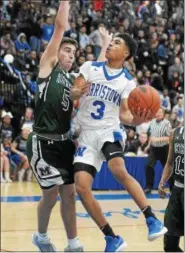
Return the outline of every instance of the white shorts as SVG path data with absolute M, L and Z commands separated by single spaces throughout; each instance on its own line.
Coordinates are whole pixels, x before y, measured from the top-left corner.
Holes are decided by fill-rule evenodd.
M 106 129 L 96 130 L 83 130 L 80 134 L 78 140 L 78 146 L 77 150 L 75 154 L 74 163 L 82 163 L 94 166 L 98 172 L 99 171 L 100 171 L 103 161 L 105 161 L 105 158 L 101 150 L 105 142 L 110 142 L 115 143 L 113 142 L 119 141 L 122 146 L 124 151 L 126 137 L 126 133 L 123 129 L 119 128 L 107 128 L 109 129 L 104 128 Z

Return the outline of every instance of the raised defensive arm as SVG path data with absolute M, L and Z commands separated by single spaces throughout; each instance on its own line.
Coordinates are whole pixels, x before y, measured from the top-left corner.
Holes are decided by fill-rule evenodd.
M 45 77 L 43 76 L 42 75 L 42 69 L 49 68 L 53 68 L 57 61 L 57 55 L 63 36 L 64 33 L 67 27 L 69 14 L 70 4 L 69 6 L 69 1 L 63 0 L 65 1 L 61 1 L 56 18 L 55 23 L 55 27 L 54 32 L 50 41 L 48 45 L 41 58 L 40 63 L 40 68 L 41 72 L 39 75 L 41 74 L 41 77 Z M 44 75 L 46 74 L 44 73 L 43 73 Z

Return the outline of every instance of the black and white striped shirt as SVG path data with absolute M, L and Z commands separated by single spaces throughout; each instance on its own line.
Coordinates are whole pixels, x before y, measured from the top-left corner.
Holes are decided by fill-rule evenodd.
M 160 120 L 162 121 L 158 121 L 155 119 L 154 118 L 151 122 L 149 129 L 150 138 L 151 137 L 166 137 L 170 136 L 170 133 L 172 128 L 170 122 L 166 119 Z M 163 142 L 159 141 L 161 142 L 157 142 L 150 144 L 154 147 L 162 147 L 166 145 L 168 145 L 169 142 Z

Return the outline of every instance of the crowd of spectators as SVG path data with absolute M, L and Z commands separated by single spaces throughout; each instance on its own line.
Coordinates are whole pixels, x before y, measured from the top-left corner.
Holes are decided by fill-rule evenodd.
M 138 43 L 138 47 L 137 56 L 125 63 L 125 66 L 134 77 L 139 85 L 151 85 L 159 91 L 161 99 L 161 106 L 166 112 L 165 117 L 170 121 L 173 128 L 183 123 L 184 119 L 184 111 L 183 107 L 184 99 L 183 95 L 184 91 L 184 74 L 183 70 L 184 66 L 184 9 L 182 0 L 169 0 L 163 1 L 157 0 L 145 1 L 137 0 L 133 1 L 113 0 L 80 0 L 76 1 L 71 1 L 71 6 L 69 27 L 64 35 L 75 39 L 79 42 L 79 47 L 76 54 L 76 61 L 71 72 L 78 72 L 81 65 L 86 61 L 91 61 L 96 60 L 101 49 L 101 39 L 98 28 L 103 26 L 113 33 L 119 32 L 123 33 L 126 32 L 132 35 Z M 15 168 L 19 167 L 19 174 L 15 173 L 14 177 L 21 181 L 24 179 L 24 173 L 27 180 L 31 180 L 31 174 L 29 170 L 25 150 L 25 142 L 33 124 L 34 104 L 34 97 L 36 89 L 39 64 L 39 60 L 43 52 L 51 38 L 54 30 L 54 23 L 59 1 L 47 0 L 34 1 L 28 0 L 13 0 L 0 1 L 0 64 L 2 69 L 0 98 L 2 139 L 3 148 L 1 151 L 1 156 L 6 156 L 9 160 L 9 167 Z M 147 133 L 150 123 L 146 123 L 136 128 L 127 128 L 127 134 L 126 153 L 134 155 L 147 156 L 145 151 L 148 141 L 148 137 Z

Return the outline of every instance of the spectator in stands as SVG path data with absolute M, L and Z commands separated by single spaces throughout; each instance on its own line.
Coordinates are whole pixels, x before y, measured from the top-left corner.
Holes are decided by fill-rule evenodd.
M 105 26 L 104 23 L 100 23 L 98 26 L 97 24 L 93 25 L 97 28 L 95 30 L 91 32 L 89 36 L 90 42 L 91 45 L 94 46 L 94 51 L 96 59 L 97 59 L 99 54 L 101 50 L 102 43 L 101 36 L 99 30 L 100 27 L 104 27 Z
M 168 72 L 168 76 L 169 80 L 172 79 L 173 79 L 174 75 L 174 73 L 178 73 L 178 76 L 181 76 L 184 72 L 183 64 L 182 63 L 179 57 L 176 57 L 173 65 L 169 67 Z
M 155 3 L 155 8 L 156 14 L 157 16 L 161 16 L 163 12 L 162 5 L 161 7 L 160 0 L 156 0 Z
M 145 73 L 145 80 L 144 84 L 147 85 L 151 85 L 151 73 L 148 69 Z
M 165 114 L 164 118 L 168 120 L 170 120 L 171 112 L 172 111 L 166 110 L 165 109 Z
M 177 113 L 176 112 L 172 112 L 170 116 L 170 120 L 169 118 L 172 128 L 173 129 L 179 126 L 179 121 L 177 119 Z
M 23 51 L 25 53 L 30 52 L 31 49 L 30 46 L 27 41 L 26 35 L 23 33 L 22 33 L 18 35 L 17 40 L 15 40 L 15 47 L 17 51 Z
M 20 123 L 20 127 L 21 129 L 23 125 L 26 124 L 28 126 L 29 124 L 31 130 L 34 122 L 33 121 L 34 116 L 33 113 L 33 109 L 29 107 L 28 106 L 25 110 L 25 114 L 24 115 L 21 119 Z
M 94 54 L 89 53 L 89 54 L 86 55 L 86 61 L 95 61 L 95 57 Z
M 0 182 L 3 183 L 10 183 L 13 181 L 10 178 L 10 164 L 9 160 L 7 156 L 7 152 L 4 149 L 2 144 L 1 143 L 0 157 L 1 161 L 0 166 L 1 164 L 0 173 L 1 173 L 0 178 Z
M 2 141 L 3 147 L 6 152 L 6 154 L 9 160 L 11 169 L 11 178 L 14 179 L 16 178 L 17 168 L 17 166 L 11 158 L 12 153 L 11 152 L 11 139 L 9 138 L 3 138 Z
M 177 91 L 175 92 L 180 92 L 182 89 L 183 84 L 181 80 L 180 79 L 179 73 L 178 72 L 174 72 L 171 78 L 168 82 L 169 89 L 172 90 Z
M 131 143 L 135 138 L 135 133 L 134 129 L 130 128 L 129 130 L 128 128 L 127 135 L 127 139 L 125 145 L 125 152 L 127 152 L 127 150 L 129 147 Z
M 142 20 L 141 18 L 137 17 L 136 18 L 135 23 L 133 27 L 133 30 L 132 31 L 135 38 L 139 37 L 138 36 L 138 31 L 141 30 Z
M 9 54 L 16 55 L 16 51 L 14 43 L 12 39 L 11 38 L 11 33 L 8 31 L 7 30 L 4 34 L 4 36 L 2 36 L 0 40 L 1 54 L 2 55 L 6 54 L 7 50 L 9 50 Z
M 161 107 L 165 110 L 166 110 L 170 111 L 171 109 L 171 104 L 170 99 L 168 95 L 168 89 L 166 89 L 162 92 L 164 93 L 160 95 L 161 101 Z
M 177 100 L 177 105 L 174 106 L 172 112 L 178 113 L 177 114 L 177 118 L 178 122 L 181 122 L 179 123 L 183 122 L 184 118 L 184 108 L 183 101 L 183 97 L 182 95 L 178 97 Z
M 127 149 L 127 156 L 129 153 L 133 153 L 137 156 L 147 156 L 148 154 L 148 150 L 147 152 L 146 148 L 148 144 L 148 137 L 146 133 L 141 133 L 139 136 L 139 138 L 135 140 L 132 140 L 130 144 Z
M 93 49 L 92 45 L 87 45 L 85 49 L 85 53 L 88 54 L 93 54 Z
M 78 39 L 79 35 L 76 27 L 76 23 L 72 21 L 70 23 L 70 29 L 65 32 L 65 36 L 68 37 L 69 37 L 78 41 Z
M 26 72 L 26 68 L 25 53 L 22 51 L 18 51 L 14 59 L 13 65 L 15 68 L 21 72 L 25 73 Z
M 167 64 L 168 59 L 168 55 L 167 40 L 165 38 L 161 38 L 159 44 L 157 51 L 158 61 L 159 65 L 163 66 Z
M 46 18 L 46 22 L 42 25 L 42 41 L 44 44 L 49 42 L 51 38 L 54 31 L 54 28 L 53 19 L 49 14 Z
M 0 26 L 0 36 L 1 36 L 6 32 L 10 32 L 12 40 L 16 39 L 17 37 L 16 24 L 11 24 L 11 22 L 9 21 L 4 21 L 3 23 L 3 18 L 0 23 L 1 23 Z
M 146 20 L 149 16 L 149 11 L 148 6 L 150 2 L 151 1 L 142 1 L 141 5 L 138 7 L 137 13 L 139 17 L 140 18 L 144 20 Z
M 79 67 L 83 65 L 84 64 L 86 60 L 85 56 L 82 55 L 81 54 L 77 60 L 78 65 Z
M 38 72 L 38 67 L 39 63 L 37 55 L 37 52 L 35 51 L 31 51 L 29 55 L 27 57 L 25 61 L 26 61 L 26 68 L 29 73 L 34 73 L 36 76 Z
M 84 25 L 80 28 L 79 41 L 80 48 L 84 50 L 86 47 L 87 46 L 88 46 L 90 41 L 89 38 L 89 37 L 86 32 L 86 26 Z
M 14 137 L 14 128 L 12 126 L 11 121 L 13 117 L 12 113 L 10 112 L 3 111 L 2 114 L 2 124 L 1 128 L 2 138 L 8 138 L 13 139 Z
M 32 130 L 30 127 L 31 126 L 26 124 L 22 126 L 22 128 L 21 135 L 15 138 L 12 144 L 11 145 L 11 150 L 13 154 L 11 157 L 11 158 L 16 164 L 20 169 L 18 173 L 18 181 L 23 181 L 23 179 L 26 171 L 27 173 L 27 181 L 31 181 L 32 176 L 32 172 L 29 165 L 28 159 L 26 155 L 26 145 L 28 137 Z
M 36 51 L 38 55 L 39 54 L 41 50 L 41 44 L 42 28 L 41 30 L 42 20 L 43 20 L 39 15 L 35 22 L 33 22 L 30 36 L 29 42 L 31 49 L 31 51 Z

